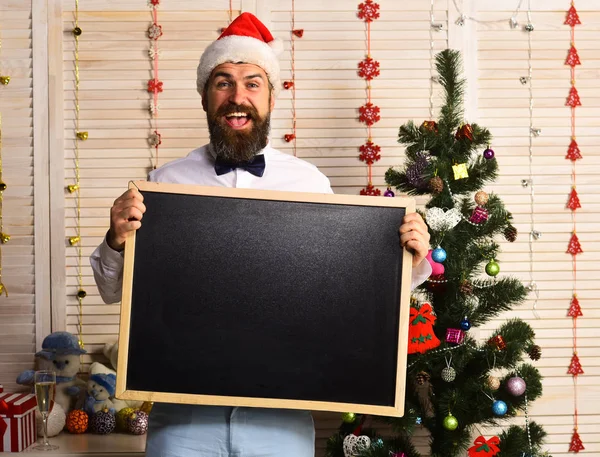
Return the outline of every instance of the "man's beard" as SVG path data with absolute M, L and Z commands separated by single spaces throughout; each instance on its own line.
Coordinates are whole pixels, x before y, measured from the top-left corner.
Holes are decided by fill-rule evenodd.
M 208 126 L 210 135 L 210 141 L 217 156 L 225 161 L 236 164 L 250 160 L 267 145 L 270 128 L 270 112 L 262 119 L 256 109 L 251 106 L 230 103 L 221 106 L 213 116 L 207 115 Z M 241 130 L 236 130 L 221 121 L 226 114 L 236 112 L 247 113 L 248 118 L 253 124 L 251 129 Z

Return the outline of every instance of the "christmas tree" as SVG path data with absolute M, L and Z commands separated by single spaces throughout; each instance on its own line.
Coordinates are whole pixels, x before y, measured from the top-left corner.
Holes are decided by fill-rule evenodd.
M 411 121 L 400 127 L 399 142 L 406 146 L 406 161 L 403 169 L 389 169 L 385 177 L 388 184 L 409 195 L 432 195 L 423 214 L 431 235 L 429 259 L 433 268 L 433 275 L 414 292 L 410 316 L 405 414 L 403 418 L 373 418 L 392 425 L 394 436 L 385 438 L 378 435 L 377 430 L 364 428 L 365 416 L 349 413 L 344 415 L 339 431 L 327 441 L 327 456 L 332 457 L 368 456 L 375 457 L 420 457 L 410 438 L 416 426 L 425 427 L 430 434 L 430 454 L 434 457 L 487 457 L 497 455 L 503 457 L 538 456 L 545 431 L 529 419 L 526 408 L 542 393 L 541 376 L 536 368 L 525 362 L 527 354 L 533 360 L 540 358 L 540 348 L 534 344 L 534 332 L 528 324 L 519 319 L 505 321 L 490 337 L 479 341 L 472 336 L 474 329 L 524 301 L 528 291 L 518 279 L 499 274 L 501 267 L 496 260 L 499 250 L 495 237 L 503 236 L 510 242 L 515 241 L 517 232 L 499 196 L 483 191 L 484 185 L 496 180 L 498 167 L 494 152 L 489 146 L 492 137 L 488 130 L 475 124 L 464 123 L 462 106 L 465 82 L 460 76 L 460 53 L 446 49 L 436 56 L 436 67 L 445 96 L 438 121 L 428 120 L 419 125 Z M 503 426 L 500 436 L 482 436 L 482 426 Z M 507 425 L 508 420 L 518 414 L 525 416 L 524 425 Z

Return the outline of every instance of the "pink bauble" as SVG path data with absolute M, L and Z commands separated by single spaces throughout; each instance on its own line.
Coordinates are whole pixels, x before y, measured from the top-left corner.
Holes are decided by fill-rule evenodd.
M 526 382 L 520 377 L 517 376 L 509 378 L 507 382 L 506 387 L 508 391 L 511 395 L 518 396 L 522 395 L 526 389 Z
M 435 262 L 432 258 L 432 250 L 429 250 L 427 255 L 426 257 L 432 268 L 432 275 L 440 275 L 444 273 L 445 272 L 445 268 L 443 264 L 441 263 Z

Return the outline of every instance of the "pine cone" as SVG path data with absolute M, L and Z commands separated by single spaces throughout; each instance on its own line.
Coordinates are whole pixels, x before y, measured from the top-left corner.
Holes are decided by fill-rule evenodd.
M 430 375 L 424 371 L 420 371 L 416 376 L 415 379 L 418 385 L 422 386 L 423 385 L 430 380 Z
M 429 182 L 429 188 L 432 194 L 438 194 L 442 192 L 444 188 L 444 184 L 442 179 L 438 176 L 434 176 L 436 177 L 431 178 Z
M 529 356 L 533 361 L 538 361 L 541 357 L 541 350 L 540 346 L 536 345 L 532 345 L 527 351 Z
M 461 283 L 459 287 L 460 291 L 463 295 L 471 295 L 473 292 L 473 286 L 471 282 L 465 279 Z
M 514 226 L 510 225 L 504 230 L 504 235 L 507 241 L 512 242 L 516 240 L 518 234 L 517 230 Z

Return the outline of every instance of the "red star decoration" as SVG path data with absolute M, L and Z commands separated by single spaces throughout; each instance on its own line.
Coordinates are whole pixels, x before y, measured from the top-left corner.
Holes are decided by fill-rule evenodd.
M 380 190 L 375 188 L 372 184 L 368 184 L 366 188 L 364 188 L 360 191 L 360 195 L 376 196 L 380 196 L 381 195 L 381 191 Z
M 570 452 L 578 453 L 580 451 L 585 449 L 583 445 L 579 435 L 577 431 L 575 430 L 572 436 L 570 445 L 569 449 L 569 453 Z
M 576 234 L 574 233 L 573 233 L 571 238 L 569 244 L 567 252 L 573 255 L 577 255 L 578 254 L 583 253 L 580 243 Z
M 572 140 L 569 146 L 568 151 L 566 158 L 574 162 L 577 160 L 582 159 L 582 156 L 578 147 L 578 145 L 575 139 L 572 139 Z
M 571 317 L 575 318 L 583 316 L 579 302 L 576 295 L 574 293 L 568 313 L 568 316 Z
M 360 116 L 358 121 L 363 122 L 369 127 L 380 120 L 379 112 L 380 114 L 380 108 L 376 106 L 371 103 L 367 103 L 359 108 Z
M 564 24 L 569 25 L 573 27 L 576 25 L 580 25 L 581 23 L 577 12 L 574 6 L 571 6 L 567 13 L 567 17 L 564 23 Z
M 568 200 L 567 208 L 571 209 L 573 211 L 581 207 L 580 201 L 577 193 L 575 187 L 573 187 L 569 197 L 569 202 Z
M 379 66 L 380 68 L 380 62 L 376 61 L 369 57 L 359 63 L 359 69 L 358 76 L 367 80 L 371 80 L 376 77 L 380 75 Z
M 571 87 L 567 100 L 565 105 L 568 106 L 572 107 L 581 106 L 581 102 L 578 93 L 577 89 L 575 87 Z
M 380 17 L 379 10 L 380 7 L 379 4 L 375 3 L 371 0 L 367 0 L 363 3 L 360 3 L 358 7 L 359 8 L 358 17 L 366 22 L 371 22 L 375 19 L 377 19 Z
M 359 149 L 361 153 L 358 158 L 369 165 L 371 165 L 377 161 L 381 159 L 380 152 L 381 148 L 377 145 L 371 142 L 372 141 L 368 141 L 363 145 Z
M 568 370 L 568 374 L 572 374 L 573 376 L 577 376 L 580 374 L 584 374 L 581 364 L 577 355 L 578 354 L 573 354 L 570 365 Z
M 581 65 L 581 64 L 576 48 L 572 45 L 569 51 L 565 64 L 570 66 L 573 67 L 577 65 Z
M 147 88 L 148 92 L 153 93 L 159 93 L 163 92 L 163 82 L 156 80 L 152 79 L 148 81 L 148 86 Z

